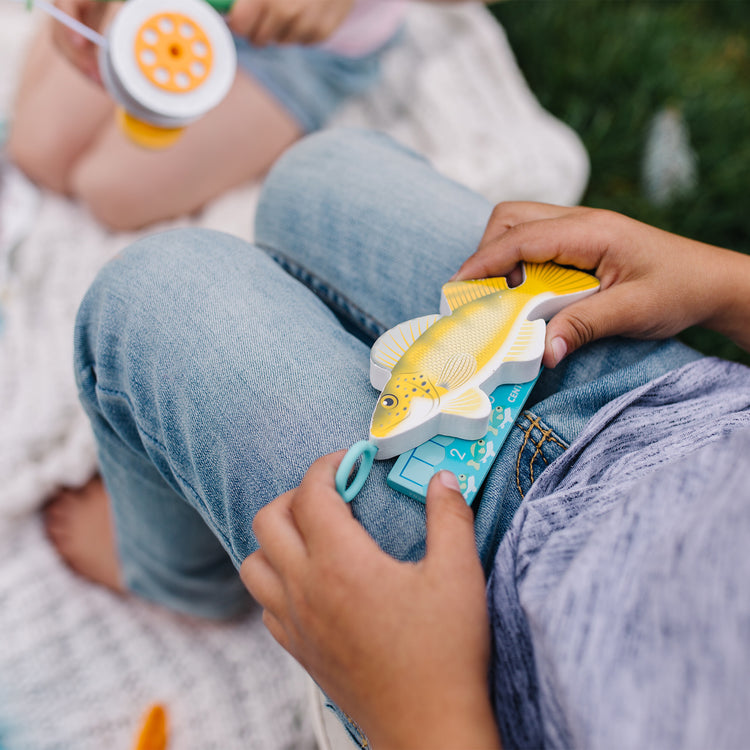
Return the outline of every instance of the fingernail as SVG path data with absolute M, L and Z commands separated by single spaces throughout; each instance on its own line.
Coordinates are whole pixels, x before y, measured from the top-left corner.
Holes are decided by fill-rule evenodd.
M 460 491 L 459 483 L 457 478 L 453 472 L 446 470 L 441 470 L 438 475 L 439 480 L 443 486 L 451 490 Z
M 556 365 L 564 358 L 567 353 L 567 345 L 563 338 L 557 337 L 552 339 L 550 346 L 552 351 L 555 365 Z

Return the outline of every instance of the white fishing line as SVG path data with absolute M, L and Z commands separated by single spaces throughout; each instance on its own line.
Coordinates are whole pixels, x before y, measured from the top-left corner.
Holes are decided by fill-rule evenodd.
M 12 0 L 16 2 L 23 2 L 28 5 L 39 8 L 69 28 L 75 31 L 96 45 L 102 47 L 107 47 L 107 41 L 105 37 L 76 19 L 68 15 L 52 4 L 44 0 L 16 0 Z

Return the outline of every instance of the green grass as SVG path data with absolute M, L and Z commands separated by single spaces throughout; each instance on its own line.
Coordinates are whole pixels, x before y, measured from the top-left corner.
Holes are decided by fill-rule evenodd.
M 504 27 L 523 72 L 542 105 L 575 129 L 588 149 L 592 171 L 583 204 L 616 210 L 673 232 L 750 254 L 750 0 L 509 0 L 490 7 Z M 653 115 L 667 106 L 677 109 L 683 115 L 698 162 L 698 186 L 668 206 L 654 206 L 648 199 L 642 186 L 641 167 L 646 137 Z M 683 338 L 703 352 L 750 363 L 750 356 L 715 333 L 693 328 Z

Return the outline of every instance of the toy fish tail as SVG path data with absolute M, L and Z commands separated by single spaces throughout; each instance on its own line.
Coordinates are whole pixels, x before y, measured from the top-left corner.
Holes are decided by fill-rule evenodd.
M 548 292 L 558 296 L 578 295 L 582 292 L 589 293 L 597 290 L 599 286 L 598 280 L 590 274 L 576 269 L 567 268 L 551 263 L 538 264 L 534 263 L 525 263 L 525 270 L 526 277 L 521 288 L 525 293 L 533 295 Z

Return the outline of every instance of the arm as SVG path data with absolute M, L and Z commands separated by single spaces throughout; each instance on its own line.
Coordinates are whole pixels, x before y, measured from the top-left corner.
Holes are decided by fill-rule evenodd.
M 672 234 L 610 211 L 519 202 L 499 204 L 494 210 L 477 251 L 464 262 L 454 278 L 465 279 L 509 274 L 521 260 L 537 262 L 552 261 L 594 272 L 602 285 L 599 293 L 566 308 L 548 322 L 544 364 L 553 367 L 566 355 L 586 343 L 605 336 L 620 335 L 643 338 L 665 338 L 693 325 L 702 325 L 728 336 L 745 349 L 750 351 L 750 257 Z
M 359 723 L 377 750 L 395 750 L 419 747 L 442 748 L 473 747 L 491 750 L 500 746 L 488 692 L 487 677 L 490 643 L 484 579 L 474 543 L 472 514 L 458 491 L 455 477 L 441 473 L 430 485 L 427 502 L 427 554 L 420 563 L 400 563 L 382 552 L 353 516 L 334 488 L 334 476 L 343 454 L 331 454 L 315 462 L 298 488 L 281 496 L 257 514 L 253 527 L 262 548 L 244 561 L 241 570 L 243 582 L 264 608 L 264 621 L 276 640 L 300 662 L 333 700 Z

